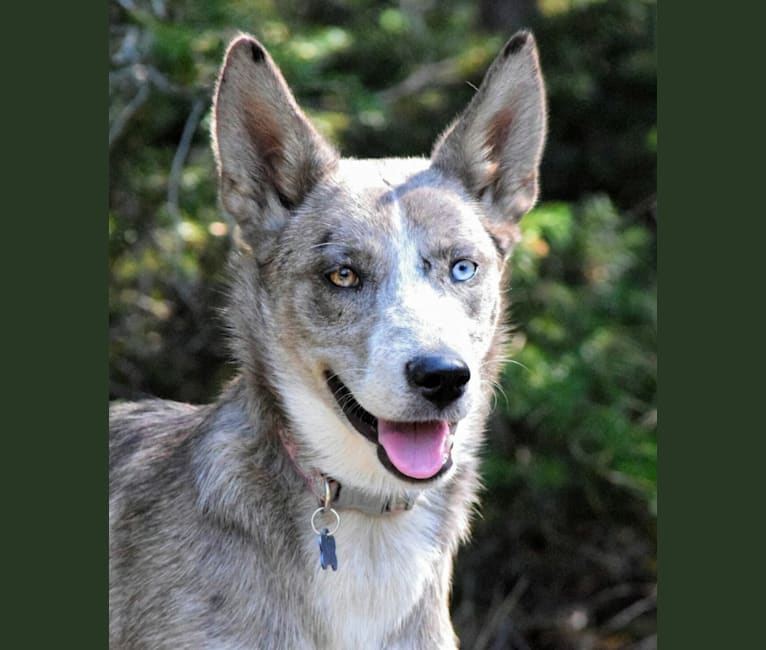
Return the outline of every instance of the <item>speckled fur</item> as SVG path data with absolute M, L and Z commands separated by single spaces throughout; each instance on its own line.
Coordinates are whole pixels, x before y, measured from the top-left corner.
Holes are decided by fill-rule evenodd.
M 408 650 L 458 647 L 448 613 L 452 563 L 459 543 L 467 538 L 478 489 L 478 452 L 504 342 L 502 299 L 507 256 L 516 238 L 518 220 L 537 199 L 537 171 L 545 134 L 544 92 L 533 37 L 521 32 L 500 53 L 466 112 L 439 138 L 430 159 L 346 160 L 319 136 L 300 110 L 268 53 L 253 39 L 243 35 L 229 46 L 217 87 L 213 136 L 223 206 L 238 222 L 242 237 L 231 258 L 231 287 L 227 320 L 240 373 L 211 405 L 195 406 L 158 400 L 113 405 L 110 414 L 110 647 L 114 649 L 209 648 L 243 649 L 386 648 Z M 323 373 L 335 372 L 369 412 L 389 420 L 446 419 L 458 422 L 450 470 L 434 480 L 413 484 L 394 475 L 379 462 L 373 444 L 352 429 L 336 406 Z M 382 499 L 415 488 L 421 497 L 411 511 L 378 517 L 346 510 L 336 535 L 339 571 L 321 571 L 309 520 L 318 503 L 283 446 L 283 436 L 294 442 L 300 467 L 330 475 L 344 486 Z M 446 348 L 462 356 L 472 373 L 466 394 L 440 412 L 407 385 L 402 368 L 414 355 Z M 353 266 L 364 280 L 358 289 L 339 289 L 326 281 L 326 271 L 341 265 Z M 478 263 L 477 276 L 462 284 L 450 280 L 450 265 L 464 256 Z

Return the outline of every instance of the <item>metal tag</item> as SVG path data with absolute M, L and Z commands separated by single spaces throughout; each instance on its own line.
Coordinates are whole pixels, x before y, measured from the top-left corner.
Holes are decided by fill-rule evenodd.
M 320 551 L 320 564 L 322 569 L 326 570 L 328 566 L 331 566 L 333 571 L 337 571 L 338 562 L 337 562 L 335 538 L 329 532 L 329 528 L 323 528 L 318 537 L 318 543 Z

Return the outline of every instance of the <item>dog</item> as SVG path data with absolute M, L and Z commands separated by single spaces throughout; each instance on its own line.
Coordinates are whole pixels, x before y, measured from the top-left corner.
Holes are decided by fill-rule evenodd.
M 518 236 L 518 222 L 537 200 L 539 167 L 546 133 L 545 93 L 534 37 L 519 31 L 504 45 L 466 109 L 437 140 L 429 159 L 343 159 L 306 119 L 269 53 L 256 39 L 242 34 L 228 46 L 215 91 L 212 137 L 222 206 L 237 222 L 239 236 L 230 261 L 231 284 L 225 315 L 239 372 L 212 405 L 194 405 L 158 400 L 114 404 L 110 410 L 110 648 L 343 649 L 446 649 L 459 647 L 448 610 L 453 562 L 459 544 L 467 539 L 479 488 L 479 453 L 506 336 L 503 322 L 507 259 Z

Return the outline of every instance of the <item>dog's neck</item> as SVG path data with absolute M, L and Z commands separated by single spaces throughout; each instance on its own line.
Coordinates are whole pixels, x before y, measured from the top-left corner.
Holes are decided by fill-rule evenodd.
M 394 496 L 378 497 L 347 485 L 343 486 L 340 482 L 317 469 L 305 467 L 299 460 L 298 447 L 285 430 L 281 428 L 279 435 L 282 444 L 298 474 L 303 478 L 309 491 L 316 496 L 320 505 L 325 503 L 325 493 L 329 491 L 329 506 L 339 510 L 354 510 L 373 516 L 382 516 L 398 513 L 412 509 L 418 501 L 420 494 L 414 491 L 404 491 Z

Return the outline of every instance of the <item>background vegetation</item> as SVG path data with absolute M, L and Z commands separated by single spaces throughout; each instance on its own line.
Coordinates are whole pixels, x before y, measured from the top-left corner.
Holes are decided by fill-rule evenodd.
M 151 395 L 196 402 L 210 401 L 231 372 L 216 313 L 222 299 L 222 267 L 231 227 L 217 207 L 214 166 L 208 138 L 212 84 L 227 42 L 238 30 L 254 33 L 267 45 L 311 118 L 348 156 L 425 155 L 439 131 L 465 105 L 502 42 L 518 27 L 532 27 L 538 40 L 549 96 L 550 134 L 543 164 L 541 204 L 523 220 L 523 240 L 512 259 L 513 362 L 506 366 L 491 425 L 485 461 L 486 491 L 473 542 L 460 553 L 454 584 L 453 617 L 465 649 L 656 648 L 656 442 L 655 3 L 648 0 L 526 0 L 517 2 L 448 0 L 308 0 L 116 0 L 110 9 L 110 352 L 112 397 L 133 399 Z

